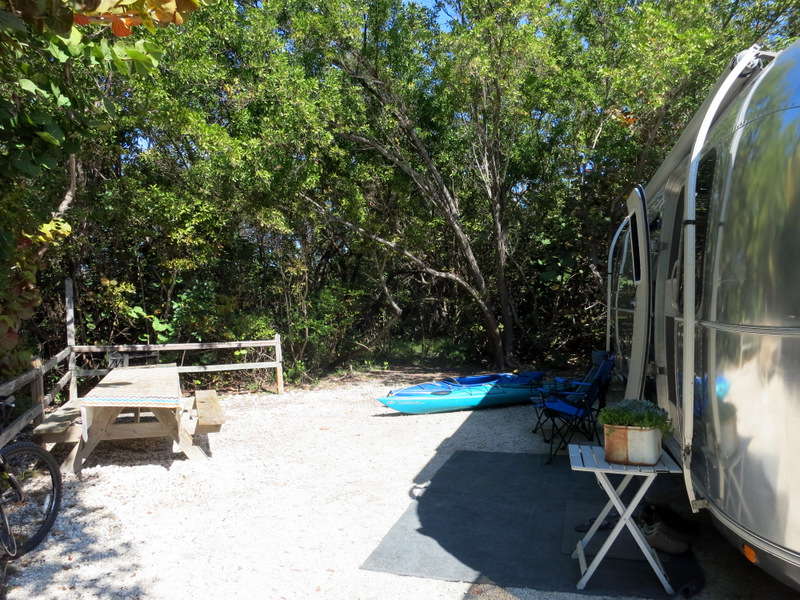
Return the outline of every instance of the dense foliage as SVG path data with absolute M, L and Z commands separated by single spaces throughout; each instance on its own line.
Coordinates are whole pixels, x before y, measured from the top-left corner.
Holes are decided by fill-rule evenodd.
M 24 27 L 0 17 L 0 209 L 6 217 L 0 227 L 0 347 L 9 373 L 23 350 L 50 355 L 63 346 L 63 280 L 70 276 L 77 286 L 78 338 L 83 343 L 260 339 L 281 333 L 288 368 L 295 373 L 338 366 L 354 360 L 393 360 L 408 351 L 445 354 L 452 361 L 481 361 L 502 366 L 558 360 L 602 343 L 606 246 L 629 188 L 652 173 L 731 56 L 756 42 L 778 50 L 797 34 L 797 1 L 750 2 L 685 0 L 659 3 L 604 0 L 557 2 L 448 2 L 281 0 L 267 3 L 221 0 L 192 14 L 189 26 L 114 32 L 91 25 L 37 30 L 32 15 Z M 114 3 L 172 23 L 195 3 L 177 4 Z M 1 0 L 0 15 L 16 5 Z

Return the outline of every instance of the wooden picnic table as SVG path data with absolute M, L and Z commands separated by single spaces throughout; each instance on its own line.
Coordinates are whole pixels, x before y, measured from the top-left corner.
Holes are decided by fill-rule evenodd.
M 182 397 L 177 365 L 149 365 L 145 366 L 114 368 L 85 396 L 63 406 L 33 431 L 45 442 L 77 442 L 63 465 L 61 470 L 79 473 L 83 463 L 101 440 L 156 437 L 171 437 L 189 459 L 209 459 L 202 449 L 195 444 L 194 434 L 218 431 L 224 421 L 214 392 L 199 392 L 197 406 L 195 397 Z M 215 425 L 202 424 L 199 413 L 208 408 L 214 412 Z M 141 420 L 142 414 L 151 414 L 155 419 Z M 82 419 L 80 424 L 74 422 L 79 415 Z M 123 415 L 129 417 L 122 421 L 118 419 Z

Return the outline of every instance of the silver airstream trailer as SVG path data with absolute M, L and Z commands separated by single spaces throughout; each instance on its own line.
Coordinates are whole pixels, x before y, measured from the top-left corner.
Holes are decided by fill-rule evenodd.
M 628 201 L 629 214 L 616 234 L 609 255 L 609 308 L 608 343 L 621 359 L 620 371 L 627 374 L 626 397 L 651 397 L 670 412 L 676 428 L 666 448 L 684 467 L 685 484 L 693 510 L 707 509 L 725 536 L 752 562 L 783 582 L 800 591 L 800 41 L 777 55 L 752 48 L 736 56 L 647 187 L 634 189 Z

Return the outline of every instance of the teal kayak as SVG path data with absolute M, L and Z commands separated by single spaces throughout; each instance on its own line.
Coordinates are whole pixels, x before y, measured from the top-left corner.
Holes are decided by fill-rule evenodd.
M 390 391 L 387 396 L 377 399 L 388 408 L 407 414 L 425 414 L 469 410 L 528 403 L 540 385 L 545 373 L 537 371 L 518 373 L 500 373 L 452 378 L 448 378 L 440 381 L 420 384 L 397 390 Z

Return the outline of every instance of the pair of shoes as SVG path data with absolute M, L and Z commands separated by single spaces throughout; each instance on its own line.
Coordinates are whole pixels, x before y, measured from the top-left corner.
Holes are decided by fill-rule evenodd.
M 643 523 L 651 525 L 660 524 L 664 533 L 676 539 L 689 543 L 698 537 L 701 533 L 699 524 L 698 522 L 682 518 L 677 512 L 667 505 L 646 505 L 642 511 L 640 519 Z
M 602 531 L 612 529 L 616 524 L 618 520 L 618 517 L 610 517 L 603 520 L 599 527 L 598 526 L 598 531 Z M 583 533 L 588 532 L 593 525 L 596 521 L 596 518 L 592 518 L 582 523 L 577 525 L 574 527 L 574 531 Z
M 683 554 L 689 550 L 689 545 L 685 542 L 675 538 L 666 533 L 665 529 L 661 523 L 657 523 L 653 525 L 643 525 L 641 529 L 649 545 L 653 548 L 669 554 Z

